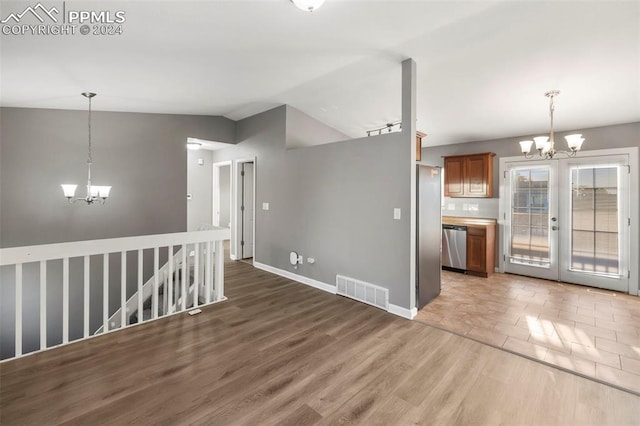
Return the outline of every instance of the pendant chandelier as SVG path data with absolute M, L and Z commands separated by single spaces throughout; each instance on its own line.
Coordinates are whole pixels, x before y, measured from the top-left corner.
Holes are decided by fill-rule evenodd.
M 561 153 L 574 158 L 579 150 L 580 151 L 584 139 L 581 134 L 574 134 L 565 136 L 569 150 L 555 150 L 554 131 L 553 125 L 554 121 L 554 97 L 561 93 L 557 90 L 552 90 L 545 93 L 545 96 L 549 98 L 550 102 L 550 129 L 549 136 L 544 136 L 534 137 L 533 140 L 525 140 L 519 142 L 522 152 L 527 159 L 533 158 L 534 154 L 530 152 L 532 146 L 535 142 L 535 148 L 540 158 L 547 159 L 552 159 L 557 154 Z
M 93 163 L 92 156 L 91 131 L 91 99 L 97 95 L 94 93 L 86 92 L 81 94 L 87 98 L 89 103 L 88 114 L 88 159 L 87 157 L 88 175 L 86 189 L 86 195 L 83 197 L 74 198 L 75 192 L 78 185 L 72 184 L 63 184 L 61 185 L 64 195 L 68 200 L 69 203 L 74 203 L 80 201 L 84 201 L 88 206 L 100 200 L 104 204 L 109 195 L 112 186 L 100 186 L 92 185 L 91 178 L 91 167 Z

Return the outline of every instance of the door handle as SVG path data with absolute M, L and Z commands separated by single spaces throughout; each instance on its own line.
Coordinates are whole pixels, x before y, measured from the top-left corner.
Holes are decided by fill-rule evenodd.
M 551 219 L 554 223 L 555 221 L 556 223 L 557 219 L 556 217 L 552 217 Z
M 556 231 L 560 228 L 559 227 L 554 225 L 555 226 L 553 226 L 550 228 L 554 231 Z

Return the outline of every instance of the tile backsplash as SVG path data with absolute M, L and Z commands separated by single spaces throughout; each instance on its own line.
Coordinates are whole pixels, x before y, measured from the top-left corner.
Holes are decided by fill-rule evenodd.
M 443 200 L 442 210 L 442 214 L 446 216 L 473 217 L 492 218 L 497 219 L 499 212 L 499 198 L 449 198 L 445 197 Z

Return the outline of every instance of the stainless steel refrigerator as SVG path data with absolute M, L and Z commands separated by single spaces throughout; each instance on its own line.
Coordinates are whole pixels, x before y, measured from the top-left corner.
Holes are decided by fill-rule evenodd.
M 416 274 L 417 308 L 420 309 L 440 294 L 441 288 L 441 234 L 442 230 L 441 219 L 441 168 L 424 165 L 417 165 L 417 221 Z

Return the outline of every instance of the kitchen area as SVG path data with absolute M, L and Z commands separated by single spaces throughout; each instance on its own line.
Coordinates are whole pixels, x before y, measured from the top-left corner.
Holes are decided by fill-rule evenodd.
M 490 217 L 485 218 L 477 216 L 480 199 L 493 200 L 494 188 L 493 165 L 495 154 L 491 153 L 451 156 L 443 158 L 444 167 L 428 165 L 424 163 L 418 163 L 417 168 L 417 242 L 416 282 L 418 311 L 436 302 L 441 303 L 446 273 L 454 273 L 458 275 L 488 278 L 493 274 L 495 267 L 497 240 L 497 220 Z M 462 199 L 463 214 L 457 215 L 452 214 L 458 207 Z M 432 244 L 440 238 L 442 244 Z M 442 203 L 433 203 L 440 199 Z

